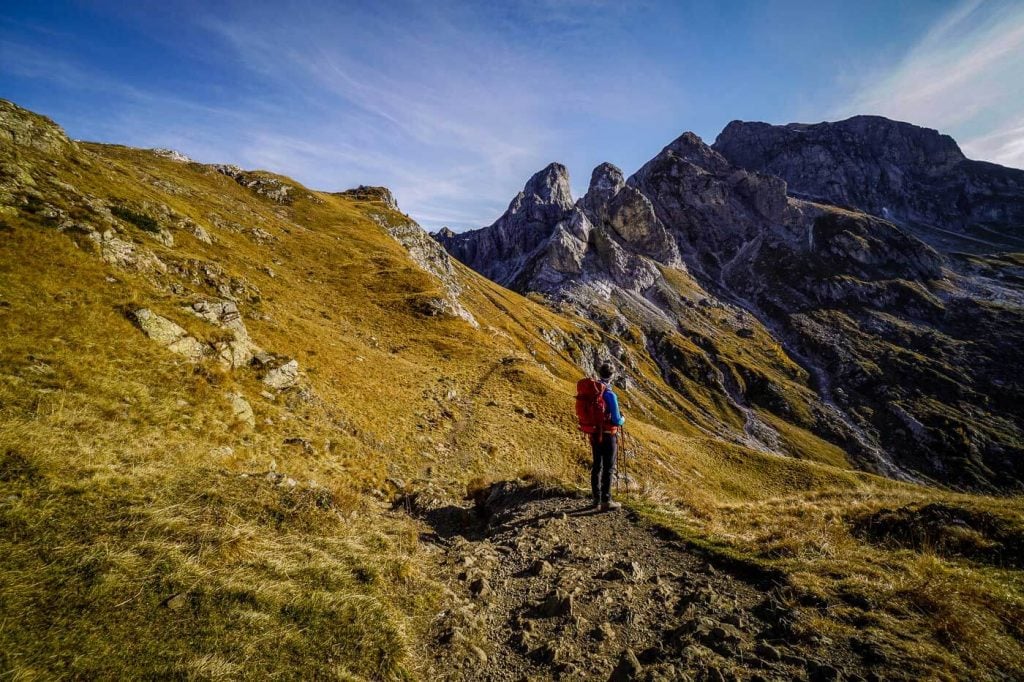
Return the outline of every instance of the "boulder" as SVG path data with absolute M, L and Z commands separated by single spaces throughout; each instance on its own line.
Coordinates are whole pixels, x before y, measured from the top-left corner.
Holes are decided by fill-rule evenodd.
M 550 574 L 553 569 L 549 562 L 541 559 L 533 561 L 529 569 L 529 574 L 535 576 L 542 576 Z
M 131 242 L 122 239 L 112 230 L 107 230 L 103 232 L 92 232 L 88 235 L 98 249 L 101 258 L 110 265 L 126 270 L 144 273 L 166 273 L 168 268 L 166 264 L 148 250 Z
M 777 662 L 781 660 L 782 656 L 779 650 L 773 646 L 765 642 L 759 642 L 755 649 L 755 653 L 761 661 L 772 662 Z
M 154 313 L 145 307 L 131 311 L 130 317 L 141 331 L 160 346 L 185 357 L 192 362 L 197 362 L 210 355 L 212 351 L 210 347 L 191 336 L 186 330 L 170 320 Z
M 531 658 L 538 663 L 549 665 L 557 665 L 563 661 L 563 652 L 556 640 L 551 640 L 541 645 L 530 654 Z
M 479 577 L 470 582 L 469 589 L 471 594 L 475 597 L 482 599 L 488 597 L 492 592 L 490 585 L 486 578 L 482 577 Z
M 298 382 L 299 376 L 299 366 L 297 361 L 293 359 L 287 359 L 283 363 L 273 367 L 267 371 L 262 380 L 264 384 L 276 390 L 283 390 L 292 387 Z
M 243 394 L 236 392 L 231 392 L 227 394 L 235 421 L 242 424 L 252 430 L 255 426 L 255 416 L 252 407 Z
M 628 648 L 623 651 L 617 664 L 613 670 L 609 678 L 609 682 L 629 682 L 640 679 L 643 673 L 643 668 L 633 651 Z
M 468 647 L 469 651 L 472 656 L 475 663 L 479 665 L 486 665 L 488 661 L 488 656 L 484 650 L 476 645 L 470 644 Z
M 571 616 L 574 611 L 574 601 L 573 596 L 560 590 L 556 590 L 548 595 L 538 608 L 538 613 L 543 617 Z
M 206 244 L 213 244 L 212 238 L 207 230 L 189 218 L 186 217 L 178 221 L 174 226 L 178 229 L 187 232 L 193 236 L 198 240 Z
M 613 627 L 608 621 L 603 622 L 594 629 L 591 634 L 593 638 L 599 641 L 607 641 L 615 638 L 615 631 Z
M 214 343 L 221 362 L 231 369 L 247 365 L 262 350 L 252 342 L 236 303 L 229 301 L 215 301 L 199 300 L 186 309 L 198 317 L 229 332 L 231 337 Z

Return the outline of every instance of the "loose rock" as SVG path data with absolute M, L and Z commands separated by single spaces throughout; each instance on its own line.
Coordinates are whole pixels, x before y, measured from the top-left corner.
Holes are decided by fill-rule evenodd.
M 643 668 L 632 650 L 627 648 L 623 652 L 616 667 L 613 670 L 609 678 L 609 682 L 627 682 L 640 679 L 643 672 Z
M 236 421 L 251 429 L 255 427 L 255 416 L 252 408 L 242 393 L 232 392 L 227 394 L 230 402 L 233 415 Z
M 574 608 L 574 603 L 573 596 L 560 591 L 556 591 L 551 593 L 540 605 L 538 611 L 543 617 L 554 617 L 572 615 Z

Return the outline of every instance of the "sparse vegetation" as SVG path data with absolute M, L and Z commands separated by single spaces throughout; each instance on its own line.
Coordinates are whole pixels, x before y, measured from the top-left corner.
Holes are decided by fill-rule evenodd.
M 1014 562 L 1024 521 L 1024 509 L 1019 500 L 956 495 L 907 487 L 888 491 L 836 492 L 823 491 L 719 507 L 713 515 L 700 515 L 640 504 L 646 516 L 697 546 L 726 560 L 747 562 L 782 574 L 791 599 L 803 607 L 809 634 L 851 641 L 882 667 L 903 670 L 911 679 L 938 676 L 950 679 L 1012 677 L 1020 673 L 1024 654 L 1024 583 Z M 897 538 L 877 526 L 895 513 L 899 518 Z M 938 517 L 927 509 L 944 509 Z
M 147 232 L 154 233 L 158 233 L 160 229 L 157 220 L 149 216 L 131 209 L 122 205 L 115 204 L 110 209 L 112 214 L 126 221 Z

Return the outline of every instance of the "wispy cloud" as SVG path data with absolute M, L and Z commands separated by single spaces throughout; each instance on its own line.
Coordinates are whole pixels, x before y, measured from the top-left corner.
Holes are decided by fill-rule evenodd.
M 300 143 L 294 135 L 261 135 L 262 149 L 249 149 L 249 158 L 286 162 L 288 168 L 303 168 L 319 183 L 330 182 L 329 172 L 360 169 L 362 181 L 389 184 L 405 208 L 433 228 L 447 222 L 457 228 L 474 227 L 495 218 L 524 179 L 559 153 L 560 119 L 567 113 L 601 112 L 596 79 L 567 73 L 542 49 L 531 51 L 511 42 L 508 34 L 497 35 L 477 17 L 440 4 L 407 6 L 401 12 L 384 15 L 362 11 L 343 12 L 307 6 L 286 24 L 269 21 L 255 12 L 227 18 L 212 15 L 202 20 L 203 27 L 231 48 L 244 69 L 273 82 L 276 100 L 286 95 L 312 109 L 302 114 L 304 139 L 316 138 L 314 145 Z M 586 30 L 584 18 L 574 14 L 574 30 Z M 560 21 L 554 13 L 536 12 L 545 22 Z
M 967 155 L 1017 167 L 1024 167 L 1024 93 L 1024 3 L 974 0 L 967 0 L 950 11 L 933 25 L 896 66 L 867 74 L 851 97 L 837 109 L 836 114 L 874 113 L 940 129 L 958 138 Z
M 0 37 L 0 63 L 5 74 L 31 79 L 73 94 L 67 101 L 68 109 L 91 119 L 92 139 L 144 146 L 186 145 L 194 158 L 207 161 L 224 161 L 231 152 L 231 146 L 225 142 L 224 131 L 244 127 L 246 117 L 238 110 L 214 106 L 202 100 L 155 89 L 139 87 L 113 75 L 86 65 L 56 49 L 28 45 L 16 40 Z M 102 102 L 103 115 L 89 117 L 86 113 L 93 101 Z M 49 112 L 60 118 L 61 112 Z
M 635 129 L 637 115 L 670 117 L 668 101 L 678 101 L 679 88 L 663 65 L 649 64 L 625 24 L 648 0 L 627 5 L 611 0 L 518 0 L 508 3 L 463 3 L 455 0 L 327 3 L 299 0 L 273 5 L 232 0 L 214 4 L 185 0 L 171 8 L 143 0 L 127 6 L 98 4 L 91 18 L 78 15 L 57 35 L 46 21 L 0 19 L 0 77 L 17 80 L 74 134 L 139 146 L 172 146 L 199 160 L 273 169 L 319 189 L 340 189 L 361 183 L 389 185 L 405 210 L 428 227 L 474 228 L 494 220 L 531 174 L 551 161 L 579 164 L 575 180 L 585 182 L 609 128 Z M 77 22 L 96 21 L 99 32 Z M 141 56 L 139 69 L 128 55 Z

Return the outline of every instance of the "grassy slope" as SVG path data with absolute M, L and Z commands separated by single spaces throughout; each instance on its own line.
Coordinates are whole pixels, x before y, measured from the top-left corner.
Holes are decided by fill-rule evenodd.
M 144 304 L 203 337 L 218 333 L 180 309 L 198 297 L 213 297 L 210 285 L 171 274 L 154 276 L 117 270 L 48 225 L 45 206 L 4 211 L 0 248 L 0 452 L 0 668 L 21 677 L 188 674 L 400 677 L 417 671 L 410 645 L 429 620 L 438 595 L 409 520 L 383 512 L 376 499 L 403 484 L 408 488 L 460 490 L 473 477 L 506 477 L 530 469 L 568 481 L 581 480 L 586 457 L 571 420 L 571 398 L 577 373 L 568 354 L 545 343 L 541 328 L 597 339 L 599 330 L 496 286 L 459 266 L 464 304 L 482 324 L 478 331 L 457 319 L 420 317 L 415 302 L 438 287 L 368 215 L 381 207 L 300 189 L 294 205 L 278 206 L 210 169 L 120 147 L 84 144 L 67 159 L 8 144 L 5 161 L 30 174 L 44 203 L 90 219 L 60 181 L 84 194 L 140 208 L 162 204 L 208 228 L 216 241 L 210 246 L 177 229 L 172 248 L 128 223 L 118 229 L 169 263 L 204 260 L 259 290 L 239 303 L 251 335 L 264 348 L 299 359 L 311 395 L 293 391 L 269 401 L 250 370 L 224 371 L 211 364 L 192 365 L 152 344 L 125 318 L 125 309 Z M 693 385 L 703 416 L 692 421 L 671 391 L 636 390 L 624 397 L 635 439 L 645 497 L 687 529 L 755 554 L 762 541 L 754 510 L 803 505 L 809 491 L 827 491 L 837 508 L 878 493 L 911 500 L 926 493 L 849 471 L 840 453 L 791 423 L 784 432 L 799 460 L 762 453 L 724 442 L 706 427 L 732 418 L 698 382 Z M 234 422 L 225 393 L 243 392 L 257 413 L 255 430 Z M 828 576 L 825 566 L 811 561 L 786 565 L 795 575 Z M 1009 604 L 1020 595 L 1017 573 L 996 584 Z M 641 385 L 663 387 L 657 368 L 640 363 Z M 813 542 L 818 526 L 795 524 L 793 543 Z M 271 468 L 299 481 L 293 489 L 265 479 Z M 273 238 L 261 245 L 245 229 L 258 226 Z M 873 557 L 883 551 L 861 543 L 856 550 Z M 309 448 L 284 443 L 294 437 L 308 440 Z M 976 661 L 998 660 L 980 651 Z
M 923 490 L 903 490 L 846 492 L 824 491 L 715 507 L 713 513 L 701 516 L 640 501 L 640 510 L 651 521 L 726 562 L 780 573 L 786 577 L 777 597 L 803 614 L 794 636 L 848 639 L 871 660 L 910 679 L 1014 679 L 1024 671 L 1024 578 L 1019 548 L 1024 545 L 1024 504 L 1018 499 L 989 498 Z M 966 517 L 965 522 L 930 523 L 929 508 L 941 515 Z M 895 515 L 908 520 L 898 532 L 884 531 L 886 518 Z

